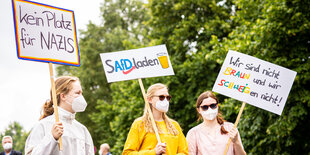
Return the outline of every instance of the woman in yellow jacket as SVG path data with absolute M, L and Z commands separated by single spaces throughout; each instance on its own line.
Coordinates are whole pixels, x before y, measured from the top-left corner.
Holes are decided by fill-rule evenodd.
M 144 110 L 144 115 L 136 119 L 133 123 L 129 132 L 123 151 L 123 155 L 135 155 L 139 154 L 148 155 L 158 155 L 162 154 L 171 155 L 188 155 L 188 147 L 186 139 L 183 133 L 181 128 L 177 122 L 169 118 L 166 114 L 168 110 L 171 97 L 168 92 L 168 89 L 166 85 L 158 83 L 149 87 L 147 91 L 147 99 L 150 105 L 151 109 L 159 134 L 162 143 L 158 143 L 149 117 L 146 108 Z

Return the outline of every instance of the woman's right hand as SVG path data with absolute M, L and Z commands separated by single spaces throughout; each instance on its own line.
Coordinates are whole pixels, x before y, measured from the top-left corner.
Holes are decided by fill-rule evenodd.
M 61 122 L 56 122 L 53 126 L 51 131 L 53 136 L 55 140 L 58 140 L 63 134 L 63 126 Z
M 155 151 L 156 155 L 159 155 L 167 153 L 166 152 L 166 143 L 158 143 L 155 148 Z

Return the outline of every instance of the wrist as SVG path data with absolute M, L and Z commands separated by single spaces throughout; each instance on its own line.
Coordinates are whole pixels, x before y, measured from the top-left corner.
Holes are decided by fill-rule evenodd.
M 240 141 L 239 140 L 238 138 L 237 140 L 233 141 L 232 139 L 232 141 L 234 145 L 241 145 Z

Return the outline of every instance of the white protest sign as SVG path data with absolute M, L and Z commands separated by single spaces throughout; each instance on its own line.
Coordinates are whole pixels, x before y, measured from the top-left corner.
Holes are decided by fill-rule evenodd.
M 137 49 L 123 51 L 107 53 L 102 53 L 100 54 L 103 65 L 108 83 L 112 82 L 128 80 L 141 78 L 156 77 L 161 76 L 174 75 L 174 73 L 169 57 L 167 50 L 165 45 L 158 45 L 160 46 L 155 46 Z
M 35 2 L 23 0 L 12 0 L 13 14 L 15 29 L 16 42 L 17 54 L 19 59 L 36 61 L 45 62 L 50 62 L 60 64 L 71 65 L 76 66 L 80 66 L 79 51 L 75 25 L 74 12 L 70 10 L 60 8 Z
M 267 62 L 251 56 L 230 50 L 227 55 L 213 87 L 213 91 L 250 104 L 255 106 L 277 114 L 281 115 L 294 80 L 297 73 L 296 72 L 274 64 Z

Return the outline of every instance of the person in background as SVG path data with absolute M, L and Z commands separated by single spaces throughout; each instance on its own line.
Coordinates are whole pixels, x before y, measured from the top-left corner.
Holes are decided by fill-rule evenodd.
M 99 155 L 112 155 L 110 152 L 110 146 L 106 143 L 100 145 Z
M 203 122 L 189 130 L 186 136 L 189 148 L 189 155 L 221 155 L 223 154 L 230 137 L 232 141 L 229 147 L 227 155 L 245 155 L 246 153 L 243 148 L 243 147 L 239 133 L 232 123 L 225 122 L 221 115 L 218 111 L 219 107 L 218 104 L 218 100 L 214 94 L 210 91 L 206 91 L 199 96 L 196 102 L 196 109 L 199 116 L 198 121 L 203 117 Z
M 188 155 L 188 148 L 186 140 L 181 128 L 177 122 L 169 118 L 166 114 L 169 108 L 169 103 L 171 96 L 169 95 L 167 86 L 163 84 L 159 83 L 152 85 L 148 88 L 146 96 L 147 96 L 147 100 L 151 108 L 152 113 L 150 114 L 148 112 L 145 104 L 144 113 L 142 117 L 138 118 L 134 121 L 128 134 L 127 139 L 124 146 L 123 155 L 131 154 L 152 155 L 159 155 L 163 154 L 170 155 Z M 153 115 L 159 134 L 162 143 L 158 143 L 155 133 L 148 115 Z
M 22 155 L 22 153 L 17 151 L 13 150 L 13 140 L 11 136 L 4 136 L 2 139 L 2 146 L 4 150 L 4 151 L 0 153 L 0 155 Z
M 26 141 L 25 148 L 25 153 L 33 155 L 94 155 L 94 147 L 91 135 L 87 129 L 84 125 L 75 120 L 75 114 L 78 112 L 83 112 L 86 108 L 87 104 L 82 94 L 82 90 L 79 79 L 76 77 L 67 76 L 63 76 L 58 78 L 55 82 L 56 94 L 58 106 L 58 110 L 60 122 L 55 122 L 55 118 L 53 104 L 53 100 L 48 100 L 43 106 L 43 113 L 40 118 L 40 121 L 32 128 L 31 132 Z M 61 136 L 64 150 L 59 151 L 59 141 L 58 141 Z

